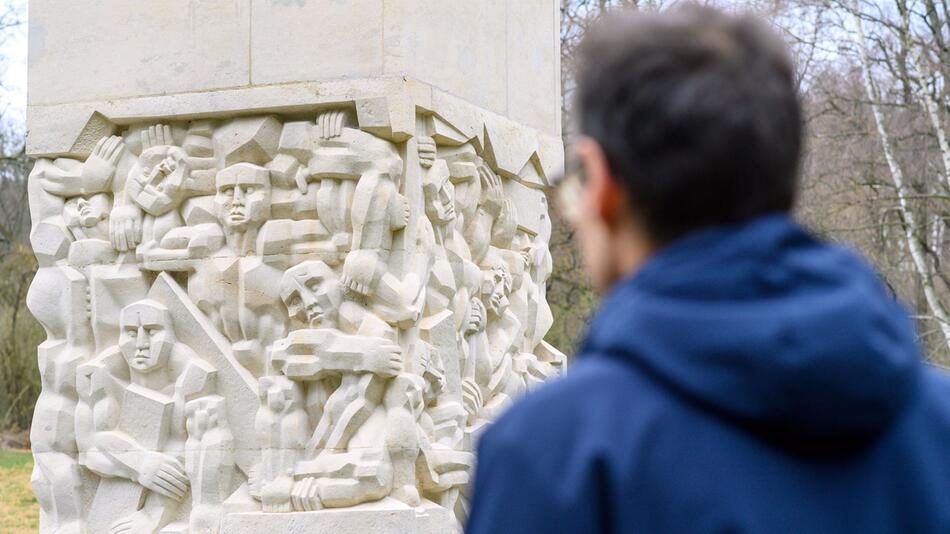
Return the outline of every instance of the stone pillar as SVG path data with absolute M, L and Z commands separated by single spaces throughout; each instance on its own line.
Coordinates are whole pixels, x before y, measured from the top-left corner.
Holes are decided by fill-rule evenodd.
M 542 339 L 553 321 L 544 288 L 551 271 L 550 227 L 544 190 L 561 164 L 558 4 L 555 0 L 449 2 L 442 0 L 74 0 L 30 0 L 28 152 L 39 159 L 30 177 L 31 239 L 40 266 L 27 303 L 48 334 L 38 353 L 44 388 L 33 419 L 34 482 L 44 532 L 151 532 L 451 532 L 464 523 L 474 444 L 480 432 L 519 395 L 562 370 L 564 356 Z

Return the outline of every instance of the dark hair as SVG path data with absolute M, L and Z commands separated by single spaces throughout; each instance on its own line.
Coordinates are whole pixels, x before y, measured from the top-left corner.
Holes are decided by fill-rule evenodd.
M 643 220 L 651 237 L 661 244 L 703 227 L 740 222 L 768 213 L 791 211 L 795 199 L 802 130 L 800 109 L 792 63 L 783 42 L 759 21 L 749 16 L 734 17 L 700 6 L 689 6 L 660 14 L 623 13 L 612 15 L 589 32 L 580 49 L 577 94 L 580 133 L 601 143 L 612 170 L 630 198 L 634 212 Z

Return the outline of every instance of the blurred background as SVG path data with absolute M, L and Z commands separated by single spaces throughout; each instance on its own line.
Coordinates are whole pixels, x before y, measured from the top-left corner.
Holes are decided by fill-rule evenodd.
M 914 313 L 927 360 L 936 365 L 950 365 L 950 271 L 943 266 L 950 261 L 950 144 L 947 138 L 950 116 L 950 25 L 950 0 L 893 0 L 866 2 L 851 0 L 724 0 L 704 2 L 728 10 L 749 10 L 760 14 L 784 36 L 795 56 L 805 113 L 807 138 L 798 215 L 807 226 L 824 237 L 855 248 L 877 267 L 884 283 Z M 25 307 L 25 296 L 36 267 L 27 239 L 30 227 L 26 182 L 33 162 L 24 155 L 27 51 L 27 0 L 0 0 L 0 448 L 27 448 L 33 406 L 40 388 L 34 349 L 46 336 Z M 546 339 L 569 354 L 573 353 L 597 300 L 586 282 L 573 234 L 556 212 L 551 247 L 556 263 L 547 294 L 557 320 Z M 682 2 L 637 0 L 561 0 L 561 54 L 565 143 L 570 146 L 573 54 L 586 29 L 599 17 L 615 9 L 664 10 Z

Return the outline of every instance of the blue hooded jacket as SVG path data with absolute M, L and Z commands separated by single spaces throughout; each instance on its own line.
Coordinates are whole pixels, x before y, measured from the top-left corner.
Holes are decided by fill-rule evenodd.
M 592 323 L 576 365 L 564 377 L 533 391 L 506 413 L 480 440 L 468 534 L 699 533 L 950 533 L 950 386 L 942 373 L 922 364 L 909 314 L 885 292 L 874 273 L 852 253 L 813 238 L 786 216 L 769 216 L 741 225 L 705 230 L 679 240 L 656 254 L 636 275 L 620 283 L 609 293 Z

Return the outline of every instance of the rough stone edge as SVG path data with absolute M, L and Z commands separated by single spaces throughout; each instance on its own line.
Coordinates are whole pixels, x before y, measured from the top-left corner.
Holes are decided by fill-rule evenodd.
M 129 124 L 162 120 L 187 120 L 269 113 L 292 114 L 312 114 L 329 107 L 350 106 L 357 110 L 361 128 L 399 143 L 411 137 L 415 129 L 416 114 L 434 117 L 451 126 L 457 133 L 485 149 L 489 160 L 499 172 L 532 188 L 544 188 L 563 165 L 563 147 L 561 139 L 479 107 L 426 83 L 404 76 L 295 83 L 220 90 L 73 103 L 28 106 L 27 154 L 34 157 L 70 157 L 84 159 L 101 136 L 112 134 Z

